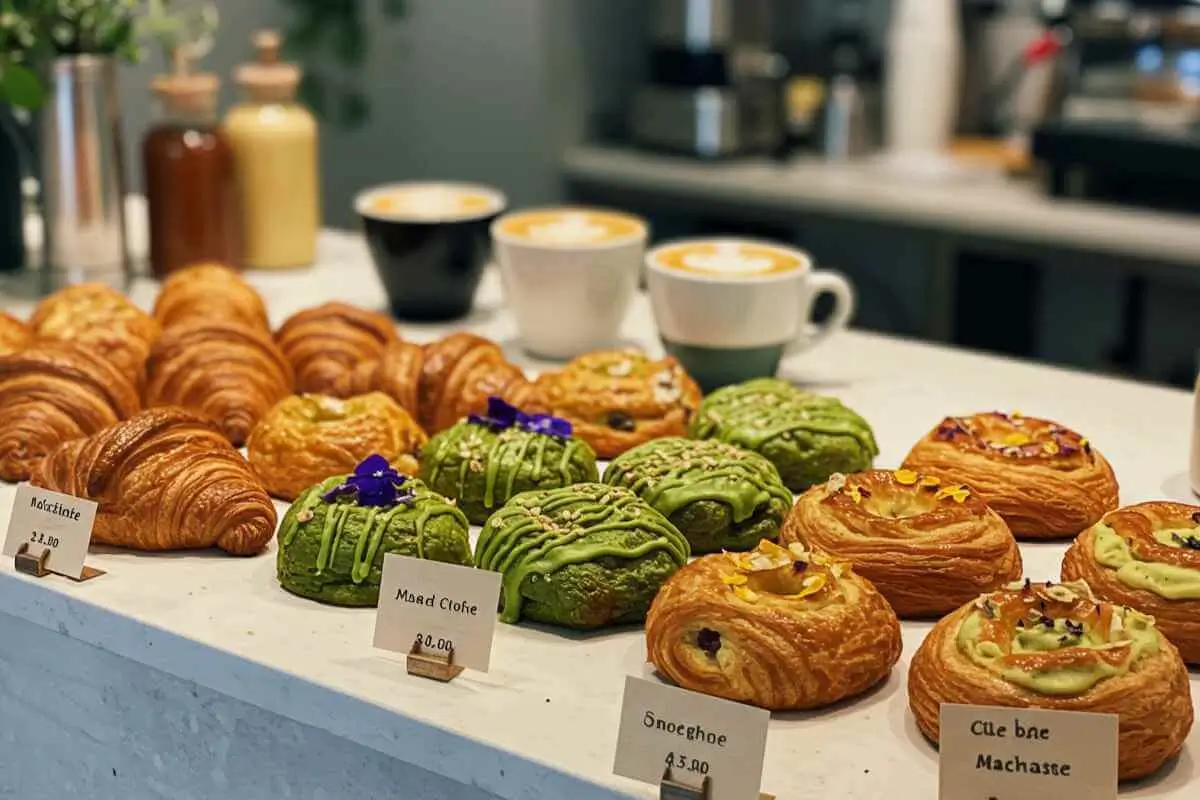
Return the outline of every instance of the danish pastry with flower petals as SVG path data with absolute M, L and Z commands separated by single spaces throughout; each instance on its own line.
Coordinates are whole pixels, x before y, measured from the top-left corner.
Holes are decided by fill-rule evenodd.
M 111 363 L 132 380 L 140 391 L 145 378 L 145 363 L 153 343 L 161 332 L 158 323 L 118 291 L 102 284 L 81 284 L 65 288 L 45 298 L 36 308 L 30 322 L 37 339 L 70 342 L 90 350 Z
M 1200 665 L 1200 507 L 1171 502 L 1149 502 L 1126 507 L 1110 513 L 1078 537 L 1065 555 L 1062 570 L 1063 580 L 1086 580 L 1098 596 L 1107 601 L 1133 607 L 1155 618 L 1158 628 L 1179 650 L 1184 662 Z
M 948 417 L 913 447 L 902 466 L 908 469 L 971 486 L 1005 520 L 1017 539 L 1058 539 L 1076 536 L 1118 505 L 1118 483 L 1110 465 L 1085 437 L 1056 423 L 1012 413 L 993 412 L 964 417 Z
M 1022 576 L 1022 560 L 1017 544 L 1006 524 L 978 495 L 960 484 L 943 484 L 939 479 L 905 470 L 891 471 L 876 470 L 848 475 L 835 475 L 824 484 L 811 488 L 799 498 L 783 528 L 781 542 L 797 542 L 848 561 L 885 596 L 901 618 L 941 616 L 982 594 Z
M 773 710 L 810 709 L 828 705 L 865 692 L 888 677 L 901 652 L 901 632 L 896 614 L 878 590 L 846 563 L 796 544 L 784 547 L 763 541 L 754 552 L 705 555 L 678 571 L 660 590 L 646 619 L 647 657 L 661 673 L 684 688 Z
M 1044 709 L 1118 715 L 1118 775 L 1121 781 L 1149 776 L 1180 751 L 1194 720 L 1188 673 L 1175 647 L 1157 629 L 1153 618 L 1128 608 L 1099 601 L 1084 581 L 1054 585 L 1019 582 L 977 598 L 935 624 L 910 664 L 908 685 L 909 703 L 920 731 L 936 744 L 939 740 L 939 713 L 943 703 Z

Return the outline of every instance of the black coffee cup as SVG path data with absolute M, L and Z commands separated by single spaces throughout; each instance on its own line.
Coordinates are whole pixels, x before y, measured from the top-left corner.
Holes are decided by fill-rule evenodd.
M 392 313 L 399 319 L 421 322 L 443 321 L 461 318 L 470 312 L 483 272 L 491 256 L 490 225 L 507 205 L 503 193 L 479 184 L 443 183 L 400 183 L 374 188 L 361 193 L 355 201 L 376 270 L 387 294 Z

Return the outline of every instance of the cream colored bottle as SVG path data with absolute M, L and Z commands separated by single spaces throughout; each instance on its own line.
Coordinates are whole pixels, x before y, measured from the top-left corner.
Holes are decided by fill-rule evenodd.
M 254 39 L 259 61 L 239 67 L 234 78 L 247 94 L 246 101 L 230 109 L 223 126 L 235 153 L 244 219 L 244 262 L 247 267 L 268 269 L 306 266 L 314 261 L 320 222 L 320 203 L 318 165 L 318 131 L 315 117 L 295 99 L 302 72 L 295 66 L 280 62 L 280 38 L 272 31 L 261 32 Z
M 1200 496 L 1200 376 L 1198 376 L 1194 396 L 1194 415 L 1191 448 L 1190 477 L 1192 489 L 1196 494 Z

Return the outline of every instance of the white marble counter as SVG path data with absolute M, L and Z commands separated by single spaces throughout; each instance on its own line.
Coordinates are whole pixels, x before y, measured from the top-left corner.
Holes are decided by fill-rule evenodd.
M 467 673 L 449 686 L 405 676 L 402 658 L 371 649 L 373 612 L 325 607 L 285 594 L 275 582 L 274 549 L 258 558 L 242 560 L 207 554 L 153 556 L 98 551 L 91 560 L 109 574 L 81 585 L 57 577 L 35 580 L 13 573 L 11 564 L 0 564 L 0 611 L 90 647 L 86 653 L 120 657 L 197 688 L 180 700 L 157 699 L 159 713 L 193 727 L 208 748 L 208 728 L 190 698 L 224 696 L 324 737 L 351 743 L 418 769 L 423 780 L 395 796 L 446 797 L 445 781 L 511 800 L 654 797 L 654 789 L 610 774 L 624 675 L 645 672 L 643 637 L 636 629 L 577 636 L 539 627 L 499 625 L 491 674 Z M 1190 500 L 1185 475 L 1191 400 L 1183 393 L 851 332 L 786 365 L 786 375 L 809 387 L 839 396 L 874 424 L 882 450 L 879 465 L 895 466 L 913 442 L 946 413 L 1005 407 L 1059 419 L 1086 433 L 1115 465 L 1125 502 L 1166 497 Z M 768 740 L 763 788 L 787 799 L 810 798 L 925 800 L 936 796 L 936 754 L 917 732 L 906 709 L 906 665 L 929 625 L 904 624 L 905 655 L 886 685 L 858 700 L 818 712 L 775 715 Z M 355 236 L 325 236 L 320 266 L 300 273 L 251 275 L 268 298 L 275 321 L 306 305 L 334 298 L 380 308 L 381 292 Z M 1126 789 L 1128 797 L 1194 798 L 1200 786 L 1200 729 L 1195 729 L 1182 758 L 1154 782 Z M 325 790 L 248 791 L 205 762 L 204 773 L 225 790 L 125 791 L 96 797 L 340 797 Z M 514 348 L 511 322 L 499 308 L 498 285 L 490 277 L 469 326 Z M 1063 545 L 1023 545 L 1028 574 L 1035 579 L 1056 578 Z M 29 670 L 66 670 L 61 653 L 49 646 L 16 654 Z M 640 299 L 628 321 L 628 338 L 655 348 L 648 306 Z M 14 704 L 35 718 L 42 708 L 64 720 L 79 700 L 43 695 L 37 707 Z M 272 736 L 300 736 L 259 722 L 252 728 L 265 752 Z M 12 487 L 0 487 L 0 524 L 7 521 Z M 170 754 L 146 753 L 142 760 L 161 773 Z M 429 339 L 440 329 L 402 327 L 412 338 Z M 0 699 L 18 690 L 0 670 Z M 3 742 L 17 735 L 0 725 L 0 767 L 5 768 Z M 1200 705 L 1200 675 L 1192 673 L 1192 697 Z M 133 293 L 148 304 L 154 289 L 146 284 Z M 80 742 L 98 738 L 81 722 Z M 334 758 L 328 743 L 313 758 Z M 93 692 L 109 692 L 98 675 Z

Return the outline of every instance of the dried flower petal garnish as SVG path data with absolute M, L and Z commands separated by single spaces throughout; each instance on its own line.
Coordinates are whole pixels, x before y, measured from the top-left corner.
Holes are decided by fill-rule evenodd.
M 1030 436 L 1023 432 L 1013 432 L 1006 435 L 1003 440 L 1004 444 L 1008 446 L 1022 446 L 1028 444 L 1032 441 Z
M 1052 441 L 1048 441 L 1043 444 L 1043 451 L 1050 455 L 1056 455 L 1060 453 L 1061 449 L 1057 443 Z
M 753 591 L 743 586 L 733 587 L 733 591 L 736 597 L 750 603 L 755 603 L 759 600 L 759 595 Z
M 935 493 L 935 499 L 945 499 L 950 498 L 955 502 L 961 504 L 970 496 L 970 490 L 965 486 L 947 486 L 940 489 Z
M 934 489 L 940 486 L 940 481 L 937 477 L 931 476 L 926 476 L 921 478 L 920 483 L 921 488 L 928 489 Z
M 915 485 L 919 477 L 915 471 L 904 469 L 894 471 L 894 476 L 897 482 L 903 485 Z
M 852 487 L 846 491 L 847 495 L 855 504 L 860 504 L 863 498 L 863 493 L 859 487 Z
M 724 574 L 721 578 L 723 583 L 728 586 L 739 586 L 744 585 L 748 582 L 748 578 L 745 574 L 737 573 L 733 573 L 731 574 Z

